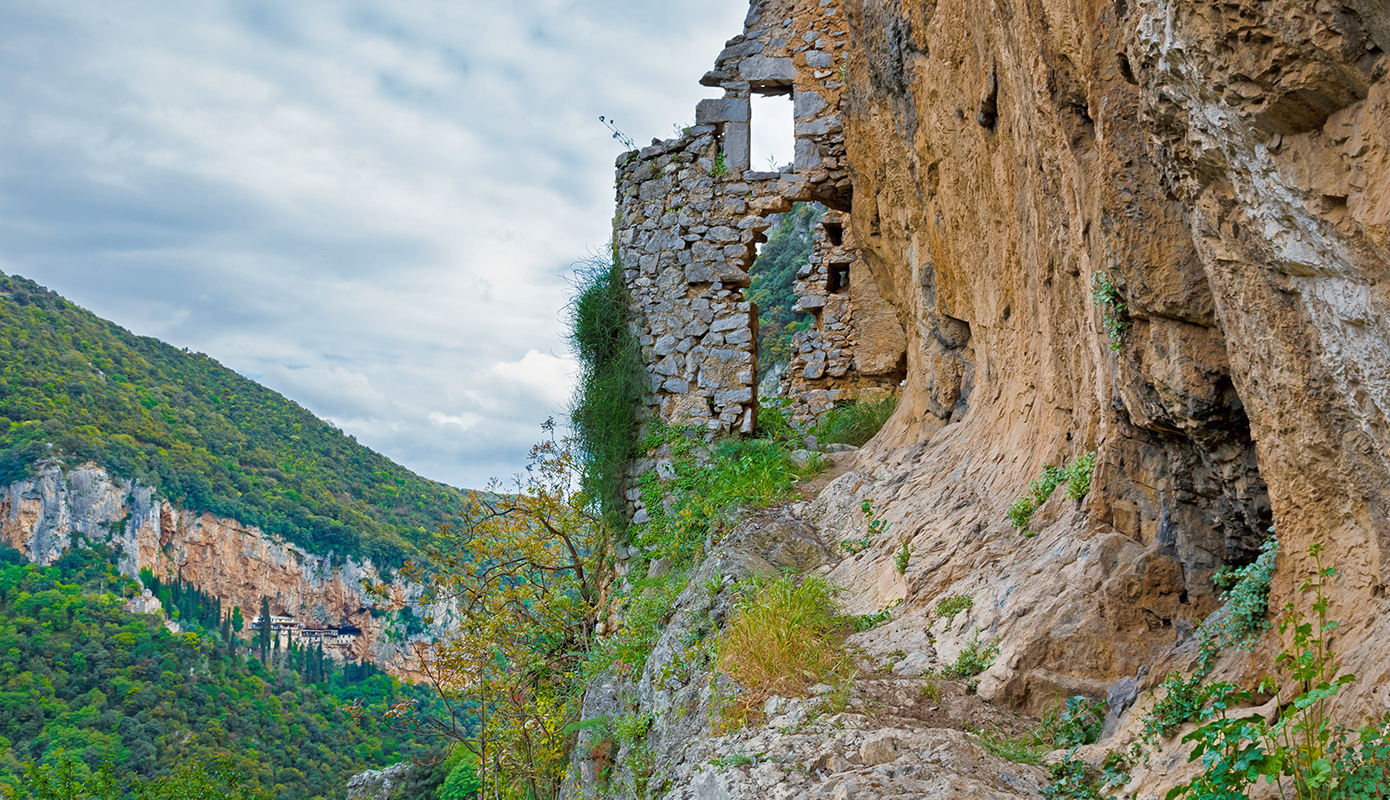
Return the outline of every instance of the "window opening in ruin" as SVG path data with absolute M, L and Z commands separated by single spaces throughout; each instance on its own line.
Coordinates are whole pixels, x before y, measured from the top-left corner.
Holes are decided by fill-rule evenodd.
M 828 269 L 827 284 L 826 288 L 829 293 L 836 294 L 844 293 L 848 290 L 850 277 L 850 264 L 831 264 Z
M 754 171 L 779 171 L 793 164 L 795 151 L 794 120 L 791 86 L 758 89 L 751 97 L 751 167 Z
M 843 227 L 841 223 L 835 222 L 826 222 L 822 224 L 829 244 L 834 247 L 839 247 L 843 245 Z

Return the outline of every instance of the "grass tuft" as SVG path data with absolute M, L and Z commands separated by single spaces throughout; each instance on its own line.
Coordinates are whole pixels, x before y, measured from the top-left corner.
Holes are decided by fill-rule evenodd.
M 898 401 L 897 396 L 890 396 L 876 402 L 859 401 L 833 408 L 827 412 L 813 430 L 819 444 L 824 445 L 837 443 L 861 446 L 868 442 L 886 423 L 896 409 Z
M 823 682 L 838 683 L 832 676 L 848 667 L 842 643 L 848 626 L 836 607 L 834 588 L 822 577 L 812 575 L 799 580 L 790 576 L 753 580 L 745 588 L 717 645 L 717 664 L 721 670 L 737 681 L 744 690 L 725 716 L 747 720 L 769 696 L 805 696 L 812 685 Z

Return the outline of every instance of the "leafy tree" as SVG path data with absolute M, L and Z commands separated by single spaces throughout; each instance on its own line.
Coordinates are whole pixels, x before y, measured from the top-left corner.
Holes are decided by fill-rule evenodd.
M 400 704 L 389 717 L 406 730 L 460 744 L 486 768 L 486 791 L 545 800 L 556 797 L 572 737 L 568 727 L 578 714 L 582 653 L 588 648 L 597 619 L 599 588 L 595 567 L 608 544 L 608 529 L 584 493 L 575 490 L 581 460 L 571 439 L 556 437 L 552 421 L 545 427 L 552 437 L 532 448 L 527 469 L 511 492 L 475 493 L 471 510 L 458 528 L 442 528 L 426 549 L 433 569 L 408 563 L 402 573 L 427 585 L 424 604 L 447 603 L 454 611 L 456 626 L 435 644 L 417 646 L 419 661 L 445 704 L 445 714 L 429 714 L 413 703 Z

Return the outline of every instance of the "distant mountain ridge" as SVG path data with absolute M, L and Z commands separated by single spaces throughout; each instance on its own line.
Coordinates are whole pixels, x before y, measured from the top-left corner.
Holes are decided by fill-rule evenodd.
M 93 462 L 115 475 L 136 480 L 181 507 L 251 524 L 316 553 L 366 558 L 381 566 L 395 566 L 417 553 L 415 542 L 464 510 L 465 493 L 417 475 L 364 446 L 294 402 L 226 368 L 206 355 L 181 350 L 152 338 L 138 336 L 75 305 L 28 279 L 0 274 L 0 486 L 33 476 L 38 463 L 55 457 L 67 467 Z

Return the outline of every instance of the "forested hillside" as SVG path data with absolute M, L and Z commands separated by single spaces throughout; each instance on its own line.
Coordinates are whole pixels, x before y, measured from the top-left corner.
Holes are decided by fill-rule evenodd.
M 292 401 L 233 372 L 205 355 L 183 351 L 151 338 L 137 336 L 78 307 L 27 279 L 0 274 L 0 486 L 27 477 L 38 460 L 55 456 L 69 466 L 91 461 L 120 476 L 139 480 L 186 509 L 208 512 L 258 526 L 316 552 L 369 557 L 380 564 L 395 565 L 414 552 L 414 537 L 455 516 L 465 503 L 458 490 L 422 478 L 362 445 Z
M 0 545 L 0 797 L 17 790 L 22 798 L 34 786 L 21 778 L 32 762 L 54 777 L 67 762 L 79 784 L 109 763 L 126 791 L 153 779 L 177 777 L 190 768 L 217 763 L 274 798 L 342 798 L 347 779 L 357 772 L 424 753 L 423 747 L 380 726 L 377 721 L 391 703 L 412 697 L 429 703 L 429 691 L 403 685 L 372 668 L 313 660 L 312 653 L 276 649 L 264 664 L 229 635 L 230 609 L 222 614 L 197 591 L 164 592 L 166 605 L 179 607 L 182 631 L 172 634 L 158 617 L 123 612 L 124 600 L 138 591 L 135 581 L 117 574 L 103 549 L 75 549 L 50 568 L 27 565 L 16 551 Z M 365 711 L 355 719 L 350 704 L 360 698 Z
M 792 212 L 781 215 L 750 270 L 752 282 L 748 297 L 759 307 L 759 374 L 764 374 L 775 364 L 786 364 L 790 356 L 790 344 L 793 333 L 810 328 L 811 316 L 796 314 L 791 310 L 796 301 L 794 287 L 797 271 L 807 262 L 813 246 L 812 229 L 824 210 L 818 203 L 798 203 Z

